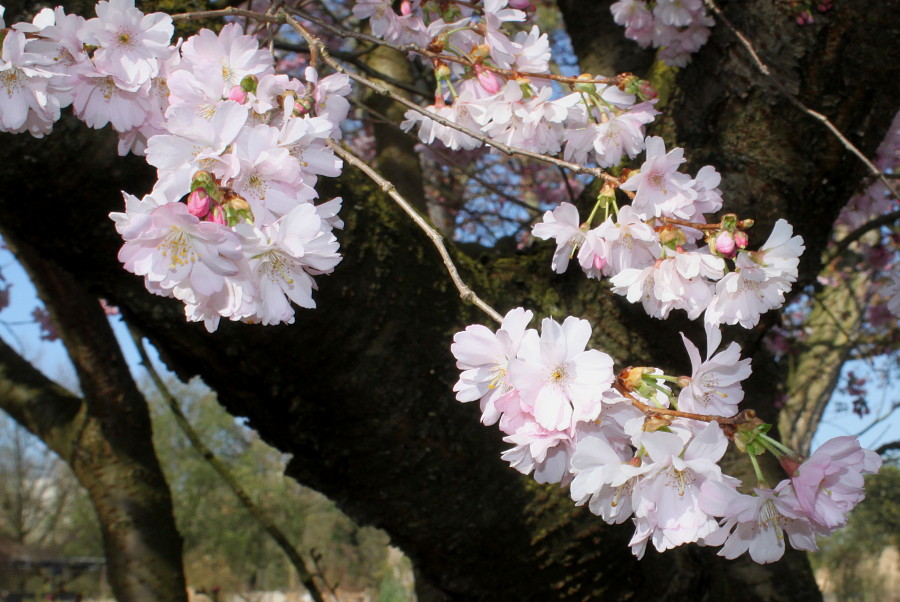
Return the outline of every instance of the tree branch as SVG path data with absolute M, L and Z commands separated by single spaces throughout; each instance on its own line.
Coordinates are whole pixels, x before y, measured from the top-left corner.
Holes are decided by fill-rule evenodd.
M 867 233 L 873 230 L 892 223 L 900 219 L 900 209 L 873 219 L 858 227 L 846 235 L 831 248 L 823 260 L 823 265 L 827 265 L 835 259 L 853 243 L 860 239 Z
M 172 413 L 178 426 L 198 453 L 215 471 L 229 487 L 241 503 L 268 533 L 287 556 L 297 572 L 303 584 L 315 602 L 324 602 L 324 596 L 314 581 L 313 575 L 308 569 L 302 557 L 283 532 L 252 499 L 225 465 L 202 440 L 180 408 L 178 401 L 170 391 L 156 370 L 146 352 L 141 335 L 132 328 L 130 332 L 143 366 Z
M 435 246 L 450 277 L 459 292 L 462 299 L 475 305 L 498 323 L 502 323 L 502 316 L 494 309 L 480 298 L 461 278 L 444 243 L 443 236 L 435 229 L 427 223 L 397 191 L 394 185 L 380 175 L 354 154 L 334 141 L 329 139 L 328 144 L 338 156 L 362 171 L 389 195 L 413 221 L 429 238 Z
M 824 115 L 809 108 L 792 93 L 780 78 L 776 77 L 759 55 L 748 38 L 734 26 L 717 5 L 715 0 L 703 0 L 706 5 L 725 25 L 737 38 L 750 55 L 756 67 L 763 75 L 771 80 L 784 97 L 805 114 L 822 123 L 840 142 L 844 147 L 858 158 L 867 168 L 872 175 L 879 178 L 895 197 L 900 197 L 900 194 L 889 179 Z

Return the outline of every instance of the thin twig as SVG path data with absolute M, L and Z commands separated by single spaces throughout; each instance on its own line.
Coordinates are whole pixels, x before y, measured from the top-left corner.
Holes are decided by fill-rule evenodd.
M 539 214 L 540 210 L 505 192 L 476 173 L 471 167 L 460 165 L 455 159 L 436 147 L 428 147 L 427 152 L 435 155 L 439 158 L 443 160 L 448 169 L 455 170 L 474 180 L 490 192 L 499 196 L 510 203 L 520 207 L 533 214 Z M 386 123 L 396 125 L 392 120 L 382 113 L 367 105 L 358 102 L 351 99 L 351 103 L 359 109 L 368 113 L 380 120 L 379 123 Z
M 894 402 L 890 407 L 890 409 L 881 416 L 872 421 L 869 425 L 864 428 L 854 435 L 857 439 L 863 435 L 876 425 L 884 421 L 888 418 L 898 409 L 900 409 L 900 402 Z
M 294 18 L 288 15 L 286 20 L 307 42 L 310 47 L 319 47 L 321 60 L 337 72 L 345 74 L 353 80 L 371 89 L 381 95 L 388 97 L 407 108 L 419 113 L 440 124 L 456 130 L 497 149 L 509 156 L 518 155 L 545 162 L 565 168 L 575 173 L 581 173 L 590 175 L 618 185 L 618 179 L 598 168 L 593 168 L 569 162 L 549 156 L 504 144 L 490 138 L 479 132 L 458 124 L 422 107 L 411 101 L 395 93 L 389 88 L 349 70 L 329 55 L 328 51 L 321 41 Z
M 288 557 L 306 588 L 315 602 L 325 602 L 325 598 L 313 579 L 313 575 L 307 568 L 305 562 L 296 549 L 281 530 L 250 497 L 224 464 L 203 442 L 180 408 L 178 401 L 168 388 L 154 367 L 145 349 L 141 335 L 133 329 L 129 329 L 142 363 L 173 414 L 179 427 L 189 440 L 192 446 L 223 479 L 241 503 L 271 536 Z
M 767 65 L 761 58 L 748 38 L 732 24 L 713 0 L 704 0 L 706 5 L 725 25 L 738 39 L 750 55 L 758 70 L 772 81 L 780 92 L 793 104 L 800 110 L 823 124 L 841 143 L 846 149 L 856 156 L 865 165 L 872 175 L 880 179 L 885 185 L 896 197 L 900 195 L 886 176 L 851 142 L 841 132 L 825 115 L 809 108 L 790 91 L 781 79 L 775 76 Z
M 172 21 L 184 21 L 233 16 L 240 16 L 257 20 L 278 24 L 285 24 L 284 13 L 273 15 L 266 15 L 253 11 L 231 7 L 226 8 L 214 10 L 190 12 L 171 15 Z
M 430 239 L 438 251 L 449 275 L 463 300 L 471 303 L 483 311 L 498 323 L 502 323 L 502 316 L 494 309 L 480 298 L 462 279 L 445 245 L 443 236 L 415 211 L 406 199 L 398 192 L 393 184 L 379 174 L 361 159 L 353 153 L 333 140 L 328 140 L 328 145 L 339 156 L 350 164 L 358 168 L 377 184 L 384 192 L 388 194 Z
M 716 422 L 721 426 L 732 426 L 750 422 L 757 420 L 754 410 L 745 410 L 733 416 L 729 417 L 714 415 L 705 415 L 679 411 L 666 408 L 660 408 L 648 405 L 637 399 L 626 386 L 620 382 L 613 385 L 616 391 L 628 399 L 632 405 L 641 410 L 644 414 L 686 418 L 706 422 Z

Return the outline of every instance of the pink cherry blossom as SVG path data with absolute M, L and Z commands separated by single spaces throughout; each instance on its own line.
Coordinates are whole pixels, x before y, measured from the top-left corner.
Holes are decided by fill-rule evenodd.
M 518 356 L 509 362 L 509 376 L 511 385 L 520 391 L 523 407 L 532 412 L 538 424 L 549 430 L 565 430 L 575 421 L 594 420 L 600 414 L 602 393 L 610 387 L 613 381 L 612 359 L 601 351 L 584 349 L 591 335 L 591 325 L 585 320 L 569 317 L 561 325 L 551 318 L 543 319 L 540 337 L 533 331 L 526 332 L 522 340 Z
M 831 439 L 822 444 L 807 460 L 800 464 L 795 473 L 791 477 L 791 482 L 801 509 L 815 523 L 825 528 L 832 529 L 846 523 L 848 512 L 860 501 L 864 498 L 864 486 L 863 474 L 872 474 L 878 471 L 882 463 L 880 457 L 874 452 L 862 448 L 856 438 L 851 436 L 843 436 Z
M 817 551 L 814 526 L 808 520 L 797 516 L 793 497 L 783 492 L 760 488 L 756 488 L 752 496 L 739 493 L 733 486 L 711 480 L 703 483 L 700 494 L 700 506 L 708 514 L 725 518 L 720 529 L 703 539 L 706 545 L 723 546 L 717 555 L 733 559 L 748 551 L 754 561 L 761 564 L 775 562 L 782 557 L 785 549 L 784 534 L 786 533 L 794 549 Z
M 552 259 L 551 266 L 556 273 L 562 273 L 566 271 L 570 257 L 577 246 L 581 244 L 584 239 L 584 234 L 580 226 L 577 208 L 570 203 L 564 202 L 554 210 L 545 212 L 542 222 L 534 225 L 532 229 L 532 235 L 545 240 L 552 238 L 556 239 L 557 247 Z
M 457 367 L 463 371 L 453 389 L 456 393 L 456 400 L 463 402 L 481 400 L 482 422 L 487 425 L 495 424 L 500 417 L 500 413 L 495 406 L 495 402 L 502 396 L 510 392 L 512 388 L 509 381 L 508 372 L 510 360 L 516 356 L 527 326 L 533 316 L 532 312 L 519 307 L 507 313 L 496 333 L 481 325 L 472 325 L 454 336 L 451 351 L 457 360 Z
M 689 384 L 683 388 L 678 397 L 678 405 L 680 410 L 693 413 L 732 416 L 738 413 L 737 406 L 744 396 L 740 383 L 751 375 L 750 359 L 740 359 L 741 347 L 734 341 L 725 350 L 716 353 L 721 343 L 721 333 L 718 326 L 706 324 L 707 341 L 706 346 L 706 359 L 702 363 L 697 347 L 682 334 L 682 338 L 691 361 L 692 371 Z

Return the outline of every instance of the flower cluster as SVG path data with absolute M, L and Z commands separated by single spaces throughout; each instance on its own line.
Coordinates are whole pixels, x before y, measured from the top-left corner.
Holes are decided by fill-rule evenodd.
M 508 436 L 503 440 L 516 445 L 502 456 L 515 468 L 526 474 L 533 472 L 538 482 L 557 482 L 570 480 L 569 460 L 577 440 L 601 416 L 614 379 L 612 358 L 598 350 L 584 350 L 592 331 L 588 321 L 570 317 L 561 324 L 550 318 L 543 320 L 541 332 L 527 328 L 533 313 L 518 307 L 508 313 L 496 333 L 481 325 L 474 325 L 455 335 L 452 350 L 463 373 L 454 388 L 458 400 L 464 402 L 480 400 L 483 424 L 497 424 Z
M 614 379 L 612 358 L 598 350 L 584 350 L 592 331 L 588 322 L 569 316 L 562 325 L 547 317 L 540 332 L 527 328 L 533 313 L 518 307 L 507 314 L 496 332 L 477 324 L 455 335 L 451 349 L 462 372 L 454 388 L 460 402 L 480 401 L 484 425 L 498 424 L 511 448 L 501 455 L 515 469 L 543 483 L 569 484 L 572 500 L 613 525 L 632 519 L 636 529 L 630 543 L 634 555 L 642 557 L 649 542 L 660 552 L 690 542 L 722 547 L 719 554 L 731 559 L 747 551 L 755 562 L 770 563 L 783 556 L 785 533 L 795 549 L 816 550 L 815 535 L 827 535 L 846 523 L 848 512 L 864 497 L 862 474 L 877 472 L 881 462 L 876 453 L 861 448 L 854 437 L 830 439 L 805 462 L 764 433 L 769 429 L 750 412 L 737 413 L 743 395 L 741 382 L 751 374 L 750 360 L 740 358 L 740 347 L 734 342 L 722 351 L 718 326 L 707 325 L 706 359 L 702 361 L 696 345 L 684 339 L 692 364 L 691 376 L 672 377 L 655 368 L 629 368 Z M 719 465 L 730 439 L 751 458 L 759 481 L 752 495 L 739 493 L 740 480 L 724 473 Z M 779 457 L 789 476 L 773 488 L 767 486 L 754 457 L 768 450 Z M 676 396 L 671 385 L 682 389 Z
M 781 306 L 797 275 L 798 258 L 804 249 L 801 239 L 786 221 L 778 220 L 767 242 L 757 251 L 747 251 L 748 238 L 744 230 L 753 223 L 728 214 L 718 225 L 708 225 L 704 214 L 716 212 L 723 206 L 719 188 L 720 176 L 712 166 L 704 166 L 693 179 L 677 169 L 685 161 L 681 147 L 666 153 L 662 138 L 650 137 L 646 143 L 646 159 L 639 171 L 632 172 L 620 188 L 633 194 L 632 204 L 618 209 L 612 188 L 604 189 L 588 222 L 582 224 L 575 206 L 564 202 L 555 210 L 546 212 L 542 221 L 533 227 L 533 235 L 543 239 L 555 239 L 557 246 L 551 266 L 559 274 L 566 270 L 570 257 L 577 255 L 578 263 L 589 277 L 611 277 L 613 292 L 626 296 L 631 303 L 640 301 L 649 315 L 664 320 L 673 309 L 684 309 L 692 320 L 705 313 L 705 321 L 715 324 L 740 324 L 747 328 L 754 326 L 762 313 Z M 590 221 L 602 205 L 608 215 L 600 226 L 590 229 Z M 729 271 L 727 261 L 733 262 Z
M 618 164 L 626 154 L 633 159 L 643 149 L 644 127 L 659 113 L 653 108 L 655 93 L 648 84 L 634 77 L 626 78 L 614 85 L 593 83 L 593 78 L 584 75 L 585 83 L 575 83 L 573 93 L 557 98 L 549 79 L 540 79 L 549 73 L 549 40 L 535 25 L 510 37 L 502 28 L 506 24 L 517 24 L 526 21 L 526 12 L 511 7 L 507 0 L 487 0 L 478 12 L 467 6 L 441 3 L 441 14 L 428 14 L 424 8 L 406 2 L 401 4 L 402 16 L 393 12 L 389 1 L 356 2 L 353 13 L 359 18 L 368 18 L 375 34 L 397 43 L 419 43 L 434 52 L 449 51 L 466 57 L 464 62 L 433 60 L 438 87 L 433 104 L 427 109 L 447 120 L 498 142 L 547 154 L 563 153 L 566 160 L 581 162 L 592 160 L 604 168 Z M 438 141 L 452 150 L 471 150 L 482 146 L 482 141 L 411 109 L 402 125 L 406 130 L 417 126 L 419 139 L 428 145 Z
M 714 21 L 706 12 L 702 0 L 620 0 L 609 6 L 615 22 L 625 28 L 626 38 L 636 41 L 641 47 L 661 48 L 657 56 L 668 65 L 682 67 L 690 61 L 691 55 L 707 42 Z
M 0 121 L 6 131 L 28 131 L 39 137 L 49 132 L 61 108 L 71 104 L 75 115 L 96 129 L 111 124 L 120 136 L 119 152 L 143 154 L 157 170 L 158 180 L 152 192 L 140 200 L 125 193 L 126 211 L 110 215 L 125 242 L 119 255 L 127 270 L 144 277 L 149 291 L 184 301 L 188 320 L 203 321 L 210 331 L 217 327 L 220 317 L 269 324 L 294 321 L 291 301 L 302 307 L 313 307 L 314 275 L 330 273 L 341 259 L 332 229 L 343 225 L 337 217 L 341 199 L 315 206 L 317 177 L 340 175 L 342 164 L 327 145 L 327 140 L 340 137 L 339 124 L 348 114 L 349 78 L 341 74 L 319 80 L 316 71 L 307 68 L 305 83 L 273 71 L 273 56 L 232 22 L 217 34 L 205 29 L 177 46 L 170 45 L 173 23 L 165 13 L 143 14 L 131 0 L 99 1 L 94 20 L 65 14 L 61 8 L 41 10 L 32 23 L 17 24 L 6 35 L 0 67 L 9 94 L 0 94 Z

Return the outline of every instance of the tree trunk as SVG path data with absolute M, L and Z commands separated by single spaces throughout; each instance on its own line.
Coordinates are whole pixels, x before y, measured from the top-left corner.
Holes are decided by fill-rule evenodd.
M 79 482 L 86 489 L 98 517 L 107 561 L 107 576 L 116 599 L 123 602 L 187 601 L 181 558 L 182 542 L 174 521 L 170 493 L 153 449 L 149 414 L 146 402 L 134 383 L 98 300 L 85 293 L 73 278 L 23 245 L 12 244 L 13 237 L 4 231 L 4 239 L 28 269 L 68 349 L 84 393 L 83 399 L 52 383 L 4 343 L 0 342 L 0 406 L 68 463 Z

